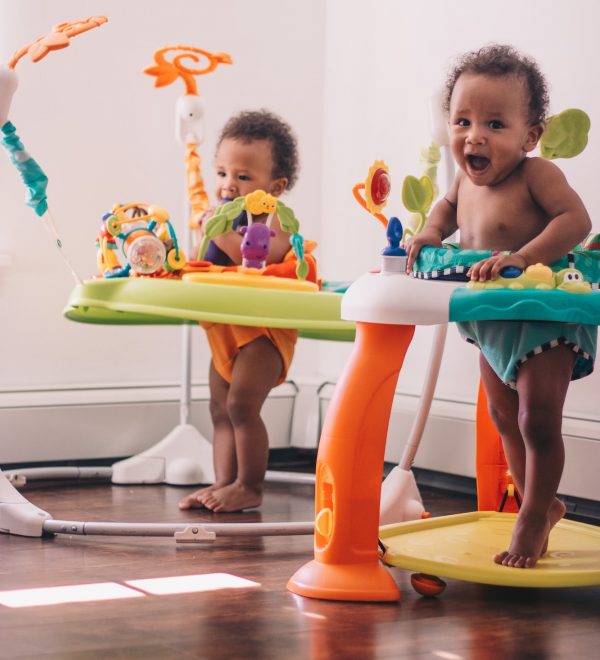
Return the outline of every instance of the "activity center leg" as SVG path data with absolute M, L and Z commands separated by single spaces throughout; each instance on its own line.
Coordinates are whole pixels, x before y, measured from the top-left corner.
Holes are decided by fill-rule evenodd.
M 51 519 L 51 515 L 31 503 L 19 493 L 0 470 L 0 533 L 12 534 L 24 536 L 37 537 L 42 536 L 44 521 Z
M 179 424 L 162 440 L 148 449 L 136 455 L 113 464 L 112 469 L 112 482 L 116 484 L 151 484 L 166 483 L 172 485 L 191 485 L 214 482 L 215 477 L 212 462 L 212 445 L 192 424 Z
M 483 511 L 501 511 L 516 513 L 519 509 L 517 500 L 514 496 L 508 497 L 508 495 L 516 492 L 509 471 L 502 445 L 501 437 L 489 416 L 487 397 L 483 383 L 480 380 L 476 411 L 476 474 L 478 510 Z
M 336 600 L 369 601 L 396 601 L 401 594 L 391 574 L 379 563 L 378 548 L 379 507 L 385 448 L 389 421 L 398 376 L 414 333 L 414 326 L 377 324 L 357 322 L 356 339 L 350 359 L 336 387 L 324 425 L 318 451 L 316 471 L 314 560 L 301 567 L 288 582 L 288 589 L 297 594 L 309 597 Z

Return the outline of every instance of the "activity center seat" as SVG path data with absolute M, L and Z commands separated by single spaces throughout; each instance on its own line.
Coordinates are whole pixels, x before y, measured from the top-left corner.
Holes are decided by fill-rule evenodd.
M 76 322 L 106 324 L 179 324 L 195 321 L 203 321 L 283 328 L 297 328 L 301 337 L 349 341 L 354 338 L 354 323 L 342 320 L 340 316 L 342 294 L 337 292 L 282 288 L 286 281 L 279 277 L 272 287 L 244 286 L 238 281 L 228 282 L 225 275 L 215 281 L 158 279 L 142 278 L 87 280 L 73 289 L 64 311 L 65 317 Z
M 417 278 L 402 272 L 403 256 L 383 256 L 381 272 L 364 274 L 348 288 L 342 303 L 342 317 L 356 321 L 356 337 L 353 353 L 337 385 L 320 440 L 316 471 L 315 559 L 298 570 L 288 583 L 288 589 L 303 596 L 341 600 L 398 600 L 400 593 L 391 575 L 379 562 L 378 537 L 386 548 L 383 560 L 401 567 L 463 579 L 515 586 L 553 586 L 600 584 L 600 552 L 590 553 L 591 547 L 599 548 L 600 529 L 565 522 L 557 526 L 561 534 L 551 534 L 548 554 L 534 570 L 521 571 L 493 564 L 487 542 L 472 543 L 475 536 L 497 541 L 511 531 L 515 513 L 405 522 L 379 529 L 379 497 L 386 437 L 396 382 L 417 325 L 432 325 L 467 319 L 543 319 L 598 324 L 600 320 L 600 295 L 597 262 L 600 252 L 577 253 L 577 263 L 596 278 L 585 285 L 581 271 L 569 267 L 571 257 L 555 265 L 556 275 L 549 267 L 532 268 L 533 276 L 543 274 L 544 288 L 493 288 L 478 290 L 465 282 L 445 281 L 440 277 L 423 277 L 423 273 L 447 270 L 450 277 L 456 263 L 466 267 L 487 255 L 455 249 L 424 248 L 416 266 Z M 437 268 L 441 261 L 449 268 Z M 498 499 L 491 508 L 497 510 Z
M 549 551 L 533 570 L 519 571 L 492 563 L 492 552 L 482 540 L 474 544 L 474 538 L 493 539 L 497 552 L 499 538 L 510 533 L 519 501 L 507 468 L 498 433 L 488 417 L 485 390 L 480 384 L 477 408 L 477 479 L 479 512 L 469 516 L 407 521 L 379 528 L 381 479 L 387 431 L 396 382 L 417 325 L 439 325 L 465 320 L 557 320 L 598 325 L 600 321 L 600 281 L 598 236 L 591 236 L 582 247 L 550 267 L 539 263 L 524 270 L 506 268 L 498 279 L 483 286 L 467 281 L 468 267 L 492 253 L 459 249 L 454 245 L 422 248 L 410 278 L 405 272 L 406 256 L 401 243 L 423 227 L 435 195 L 434 178 L 439 158 L 433 144 L 425 153 L 426 175 L 404 178 L 402 200 L 417 222 L 416 227 L 403 229 L 399 219 L 382 215 L 390 190 L 389 167 L 382 161 L 374 161 L 364 184 L 357 184 L 353 191 L 358 202 L 385 226 L 389 245 L 383 250 L 381 271 L 364 274 L 348 288 L 342 303 L 342 317 L 356 321 L 356 338 L 352 355 L 337 385 L 320 440 L 316 471 L 314 560 L 300 568 L 287 583 L 292 592 L 309 597 L 342 600 L 385 601 L 401 597 L 397 585 L 378 559 L 387 563 L 422 572 L 411 581 L 420 594 L 435 595 L 444 589 L 444 583 L 430 574 L 515 586 L 556 586 L 600 584 L 600 552 L 588 552 L 600 538 L 597 528 L 561 522 L 550 538 Z M 547 128 L 552 156 L 574 156 L 586 146 L 589 118 L 575 109 L 558 116 Z M 447 138 L 444 119 L 441 135 Z

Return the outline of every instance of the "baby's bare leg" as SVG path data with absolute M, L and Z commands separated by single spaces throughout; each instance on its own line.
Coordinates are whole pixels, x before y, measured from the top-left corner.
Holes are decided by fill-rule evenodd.
M 504 452 L 514 483 L 521 497 L 525 491 L 525 477 L 526 455 L 525 444 L 519 426 L 519 397 L 518 392 L 504 384 L 490 367 L 482 354 L 480 360 L 480 371 L 487 391 L 490 404 L 490 416 L 501 436 Z M 551 508 L 549 516 L 553 520 L 552 526 L 564 516 L 565 508 L 562 502 L 555 498 Z M 505 559 L 507 553 L 503 552 L 494 557 L 501 563 Z M 540 556 L 546 552 L 548 540 L 546 536 Z
M 504 452 L 514 482 L 520 494 L 524 493 L 525 461 L 525 446 L 518 423 L 519 400 L 517 392 L 502 382 L 490 366 L 482 354 L 480 354 L 480 372 L 487 396 L 490 417 L 501 436 Z
M 200 508 L 206 508 L 204 501 L 207 495 L 213 491 L 233 482 L 237 473 L 237 463 L 235 449 L 234 429 L 227 411 L 227 397 L 229 389 L 229 385 L 216 370 L 211 359 L 209 374 L 210 404 L 210 412 L 213 425 L 213 461 L 216 479 L 212 485 L 198 490 L 181 499 L 179 509 Z
M 497 563 L 516 568 L 532 568 L 547 548 L 548 536 L 552 528 L 565 513 L 564 505 L 557 499 L 556 495 L 564 464 L 564 448 L 561 431 L 563 406 L 571 376 L 575 356 L 569 347 L 559 346 L 534 357 L 523 364 L 519 371 L 517 381 L 518 403 L 518 425 L 524 444 L 524 454 L 516 444 L 506 443 L 508 448 L 507 457 L 516 483 L 523 495 L 523 503 L 515 525 L 509 549 L 496 555 L 494 559 Z
M 234 430 L 237 461 L 237 476 L 234 481 L 220 488 L 212 490 L 203 500 L 205 506 L 216 512 L 236 511 L 248 508 L 255 508 L 261 504 L 264 479 L 267 466 L 269 445 L 267 431 L 260 414 L 262 406 L 270 391 L 278 382 L 283 366 L 280 354 L 266 337 L 260 337 L 242 348 L 234 363 L 232 378 L 227 400 L 227 408 Z

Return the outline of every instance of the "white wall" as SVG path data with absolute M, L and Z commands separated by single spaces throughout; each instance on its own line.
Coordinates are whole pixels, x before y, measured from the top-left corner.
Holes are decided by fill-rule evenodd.
M 600 95 L 597 83 L 600 60 L 600 42 L 596 31 L 600 21 L 600 5 L 593 0 L 560 0 L 550 3 L 533 0 L 506 0 L 500 4 L 486 0 L 429 0 L 415 3 L 395 0 L 328 0 L 327 24 L 323 169 L 324 185 L 321 265 L 326 277 L 352 279 L 378 264 L 378 254 L 386 240 L 380 224 L 368 216 L 351 197 L 352 185 L 365 179 L 368 168 L 375 158 L 385 160 L 391 168 L 393 190 L 385 214 L 402 216 L 405 212 L 400 197 L 402 179 L 409 174 L 420 175 L 419 151 L 429 143 L 429 97 L 433 89 L 443 84 L 447 71 L 458 54 L 493 41 L 512 44 L 536 58 L 546 74 L 551 87 L 551 113 L 578 106 L 591 115 L 592 127 L 588 149 L 576 159 L 557 161 L 588 207 L 596 231 L 600 231 L 600 198 L 595 163 L 598 156 L 597 126 L 600 119 Z M 437 397 L 469 402 L 475 400 L 478 374 L 476 349 L 461 341 L 452 325 L 437 390 Z M 409 393 L 420 393 L 432 329 L 420 328 L 400 379 L 399 390 Z M 566 413 L 600 420 L 597 406 L 600 383 L 600 367 L 595 374 L 571 385 Z M 318 365 L 324 375 L 334 377 L 344 363 L 349 346 L 322 346 Z
M 144 201 L 168 208 L 181 238 L 183 227 L 184 185 L 183 151 L 174 138 L 175 101 L 185 91 L 181 81 L 159 90 L 142 70 L 153 63 L 153 51 L 168 44 L 191 44 L 210 51 L 226 51 L 233 57 L 233 66 L 220 65 L 214 73 L 198 78 L 198 88 L 207 105 L 206 140 L 201 150 L 204 176 L 211 196 L 214 185 L 212 166 L 217 135 L 225 121 L 238 110 L 268 107 L 291 123 L 299 138 L 301 173 L 297 186 L 284 200 L 296 210 L 304 236 L 318 238 L 321 158 L 322 72 L 325 8 L 319 0 L 283 5 L 277 0 L 209 0 L 129 1 L 54 0 L 0 0 L 0 61 L 5 62 L 14 51 L 46 33 L 57 23 L 104 14 L 110 19 L 104 26 L 74 38 L 69 49 L 52 53 L 36 65 L 24 58 L 16 68 L 20 83 L 10 116 L 27 148 L 49 175 L 48 200 L 66 249 L 82 278 L 95 274 L 95 241 L 102 214 L 117 202 Z M 7 157 L 0 155 L 0 255 L 8 255 L 12 265 L 0 269 L 0 389 L 93 384 L 178 382 L 180 371 L 179 328 L 87 326 L 66 321 L 60 316 L 74 282 L 37 217 L 24 203 L 25 191 Z M 205 381 L 209 356 L 202 330 L 195 333 L 194 381 Z M 294 367 L 294 374 L 313 373 L 316 368 L 316 344 L 302 341 Z

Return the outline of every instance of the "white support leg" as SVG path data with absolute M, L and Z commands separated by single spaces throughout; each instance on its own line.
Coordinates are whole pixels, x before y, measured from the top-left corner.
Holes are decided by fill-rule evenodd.
M 447 324 L 436 326 L 426 375 L 417 412 L 399 464 L 390 473 L 383 482 L 382 487 L 380 505 L 380 525 L 392 524 L 421 518 L 424 512 L 424 508 L 413 473 L 411 469 L 425 426 L 429 413 L 438 377 L 447 333 Z
M 191 400 L 192 328 L 198 325 L 192 322 L 182 325 L 180 422 L 169 434 L 156 444 L 139 454 L 112 465 L 112 482 L 116 484 L 155 484 L 166 483 L 172 485 L 186 485 L 209 484 L 215 481 L 212 444 L 189 422 Z M 189 255 L 190 235 L 186 228 L 185 252 Z M 189 211 L 186 200 L 184 217 L 188 217 Z
M 382 484 L 380 510 L 380 525 L 384 525 L 420 519 L 425 511 L 424 507 L 413 472 L 405 469 L 398 465 L 393 468 Z
M 380 503 L 380 525 L 397 523 L 421 518 L 424 510 L 417 484 L 411 469 L 424 429 L 431 405 L 442 359 L 447 331 L 447 325 L 436 326 L 429 362 L 419 405 L 404 451 L 398 466 L 393 469 L 383 482 Z M 443 91 L 439 90 L 434 94 L 430 107 L 432 114 L 432 138 L 441 148 L 444 155 L 446 186 L 447 191 L 454 182 L 455 167 L 449 143 L 447 120 L 441 111 L 442 106 L 441 97 Z
M 189 424 L 180 424 L 156 445 L 137 455 L 112 465 L 112 482 L 116 484 L 152 484 L 165 483 L 173 485 L 190 485 L 214 483 L 215 477 L 212 462 L 212 446 L 208 440 L 202 436 L 196 428 Z
M 0 470 L 0 533 L 10 534 L 33 537 L 42 537 L 44 521 L 52 519 L 51 515 L 35 506 L 20 494 Z
M 180 410 L 180 423 L 168 435 L 155 445 L 139 454 L 112 465 L 112 482 L 116 484 L 136 484 L 143 483 L 150 484 L 165 483 L 173 485 L 189 485 L 214 483 L 215 478 L 212 445 L 189 421 L 189 412 L 191 401 L 191 324 L 185 324 L 182 329 L 182 372 Z

